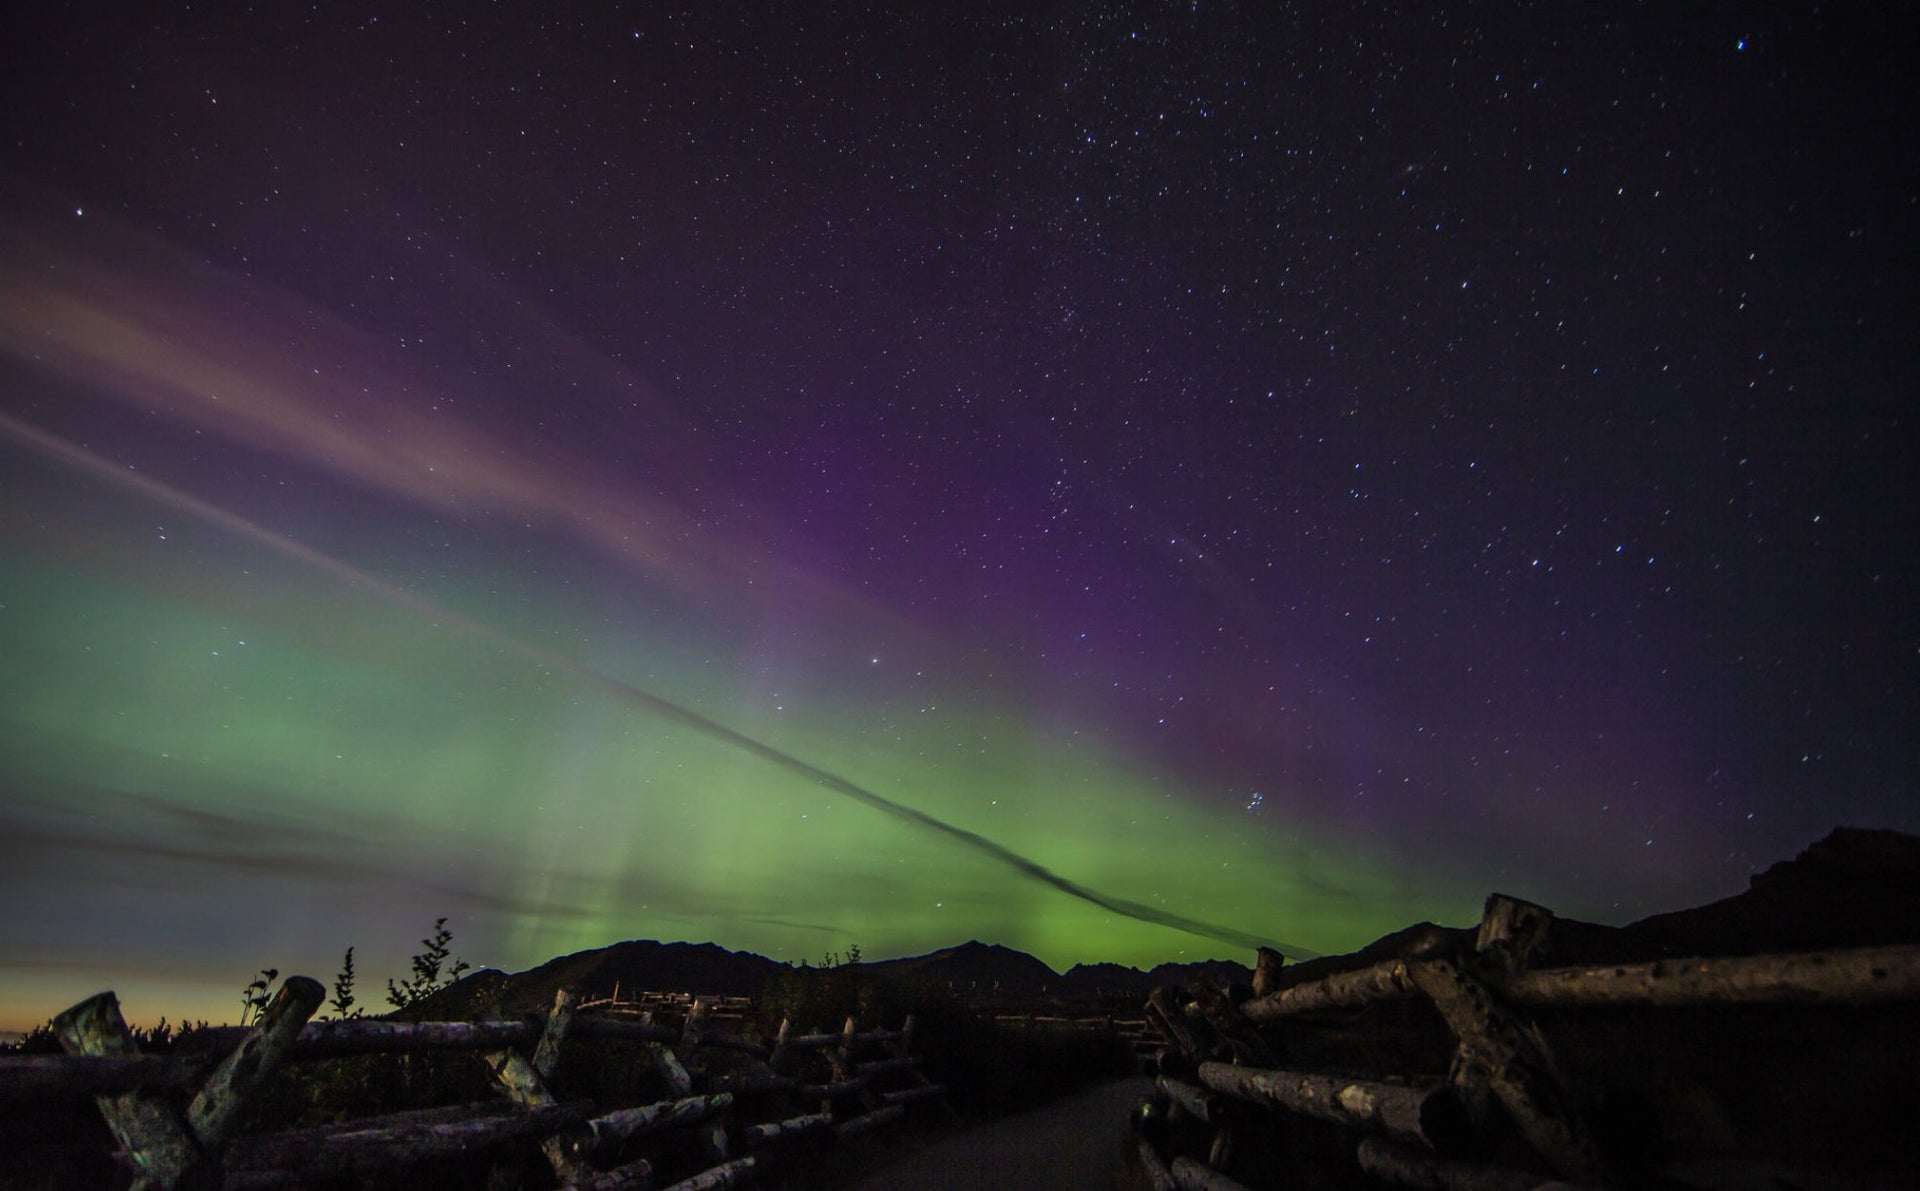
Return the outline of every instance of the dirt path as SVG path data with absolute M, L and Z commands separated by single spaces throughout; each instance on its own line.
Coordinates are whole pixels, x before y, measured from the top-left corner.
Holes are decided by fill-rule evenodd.
M 916 1152 L 855 1184 L 855 1191 L 979 1191 L 984 1187 L 1010 1191 L 1110 1191 L 1122 1160 L 1129 1110 L 1151 1089 L 1146 1079 L 1133 1078 L 1096 1087 L 1030 1112 L 1003 1119 L 943 1140 Z

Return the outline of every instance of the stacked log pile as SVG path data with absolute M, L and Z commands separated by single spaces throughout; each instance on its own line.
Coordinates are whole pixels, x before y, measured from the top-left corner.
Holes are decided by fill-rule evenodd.
M 139 1055 L 112 993 L 102 993 L 61 1014 L 53 1023 L 65 1056 L 0 1056 L 0 1111 L 25 1104 L 94 1097 L 137 1188 L 365 1186 L 557 1186 L 601 1189 L 667 1187 L 677 1191 L 706 1191 L 746 1184 L 770 1168 L 904 1120 L 911 1106 L 938 1101 L 945 1092 L 919 1072 L 910 1017 L 900 1030 L 866 1029 L 850 1018 L 839 1032 L 797 1036 L 787 1022 L 767 1044 L 725 1027 L 700 999 L 617 1003 L 615 1012 L 582 1012 L 577 995 L 562 989 L 539 1020 L 500 1022 L 309 1021 L 324 996 L 318 982 L 298 976 L 288 980 L 253 1028 L 200 1030 L 201 1055 Z M 402 1064 L 412 1055 L 449 1052 L 479 1055 L 492 1094 L 487 1099 L 270 1132 L 241 1130 L 249 1106 L 288 1065 L 374 1055 Z M 619 1108 L 578 1092 L 611 1055 L 632 1066 L 614 1082 L 648 1091 L 648 1098 Z M 660 1011 L 679 1004 L 677 1021 Z
M 1755 955 L 1701 956 L 1539 966 L 1555 949 L 1556 918 L 1543 907 L 1495 894 L 1476 932 L 1411 932 L 1396 953 L 1304 981 L 1289 981 L 1277 953 L 1262 952 L 1252 988 L 1160 988 L 1147 1004 L 1169 1042 L 1154 1059 L 1155 1092 L 1135 1114 L 1139 1166 L 1155 1191 L 1231 1191 L 1243 1187 L 1407 1187 L 1494 1191 L 1578 1187 L 1755 1189 L 1905 1187 L 1920 1185 L 1920 1149 L 1908 1127 L 1920 1042 L 1920 946 L 1906 943 Z

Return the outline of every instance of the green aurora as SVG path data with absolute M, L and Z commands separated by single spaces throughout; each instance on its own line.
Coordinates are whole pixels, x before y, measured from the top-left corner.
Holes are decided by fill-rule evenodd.
M 668 629 L 631 598 L 470 569 L 410 607 L 194 519 L 79 477 L 56 504 L 15 512 L 0 653 L 8 660 L 0 729 L 9 786 L 7 867 L 19 889 L 1 1027 L 22 1029 L 110 982 L 138 1017 L 222 1019 L 256 966 L 326 976 L 349 944 L 358 947 L 365 988 L 398 970 L 423 924 L 450 914 L 463 956 L 511 970 L 623 938 L 707 939 L 793 961 L 859 943 L 870 956 L 906 954 L 977 937 L 1030 951 L 1058 968 L 1102 959 L 1141 964 L 1243 951 L 1078 901 L 989 857 L 613 694 L 599 675 L 659 692 L 764 744 L 1117 898 L 1312 950 L 1340 949 L 1415 918 L 1470 912 L 1472 894 L 1426 901 L 1382 862 L 1365 863 L 1302 831 L 1248 830 L 1249 814 L 1202 810 L 1174 782 L 1092 730 L 1041 727 L 1004 682 L 957 706 L 921 702 L 884 655 L 862 653 L 833 668 Z M 431 619 L 439 600 L 464 611 Z

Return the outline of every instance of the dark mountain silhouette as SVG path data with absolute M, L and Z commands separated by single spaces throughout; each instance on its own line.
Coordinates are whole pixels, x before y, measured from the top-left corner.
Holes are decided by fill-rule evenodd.
M 404 1014 L 415 1019 L 463 1019 L 496 1015 L 511 1017 L 546 1010 L 558 988 L 570 986 L 589 998 L 642 990 L 754 997 L 788 966 L 757 954 L 732 952 L 713 944 L 664 943 L 641 939 L 571 954 L 514 975 L 491 969 L 472 973 Z M 950 989 L 964 1001 L 986 1004 L 1141 999 L 1162 983 L 1184 984 L 1202 978 L 1242 983 L 1250 978 L 1250 968 L 1226 961 L 1160 965 L 1148 972 L 1115 964 L 1078 965 L 1064 977 L 1030 954 L 1003 946 L 971 941 L 922 955 L 862 963 L 861 970 L 885 978 L 933 984 Z
M 1752 876 L 1747 891 L 1706 905 L 1655 915 L 1619 928 L 1556 917 L 1536 966 L 1603 964 L 1696 956 L 1720 956 L 1920 942 L 1920 837 L 1888 830 L 1838 828 L 1793 858 Z M 1467 952 L 1474 948 L 1475 927 L 1449 928 L 1423 923 L 1387 935 L 1353 954 L 1321 958 L 1286 967 L 1277 987 L 1286 987 L 1385 960 Z
M 1556 918 L 1538 966 L 1920 942 L 1920 838 L 1892 831 L 1840 828 L 1799 854 L 1752 877 L 1748 891 L 1704 906 L 1656 915 L 1621 928 Z M 716 945 L 641 941 L 579 952 L 512 976 L 493 969 L 472 974 L 407 1014 L 416 1018 L 515 1015 L 545 1010 L 559 987 L 573 987 L 589 997 L 609 996 L 615 988 L 756 997 L 787 965 L 757 954 L 732 952 Z M 922 955 L 862 964 L 869 973 L 945 985 L 964 999 L 985 1003 L 1142 999 L 1158 986 L 1250 982 L 1251 968 L 1224 960 L 1164 965 L 1145 971 L 1112 963 L 1078 964 L 1062 976 L 1031 955 L 1004 946 L 973 941 Z M 1420 923 L 1383 937 L 1349 955 L 1325 957 L 1289 966 L 1280 977 L 1282 987 L 1391 958 L 1463 953 L 1472 949 L 1476 929 Z
M 1030 999 L 1044 996 L 1061 978 L 1050 967 L 1029 954 L 1000 945 L 973 941 L 920 956 L 872 962 L 861 965 L 864 970 L 883 976 L 904 977 L 946 985 L 964 998 L 999 999 Z
M 1142 1000 L 1156 988 L 1165 985 L 1186 985 L 1201 982 L 1231 985 L 1249 983 L 1253 971 L 1245 965 L 1223 960 L 1209 960 L 1182 964 L 1166 963 L 1145 971 L 1113 963 L 1081 964 L 1069 969 L 1056 986 L 1057 995 L 1064 999 L 1080 1001 L 1108 1001 L 1122 997 Z
M 419 1005 L 406 1015 L 428 1021 L 442 1015 L 461 1020 L 493 1013 L 509 1017 L 546 1010 L 559 987 L 573 988 L 586 998 L 610 997 L 617 987 L 624 992 L 661 991 L 721 996 L 757 996 L 766 982 L 785 969 L 785 964 L 753 953 L 732 952 L 714 944 L 666 943 L 639 939 L 557 958 L 530 970 L 511 975 L 492 969 L 473 973 Z

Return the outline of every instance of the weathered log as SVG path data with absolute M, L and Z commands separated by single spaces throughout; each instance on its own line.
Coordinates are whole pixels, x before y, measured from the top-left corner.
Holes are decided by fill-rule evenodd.
M 397 1022 L 351 1020 L 307 1023 L 294 1041 L 290 1057 L 298 1061 L 375 1053 L 412 1053 L 437 1050 L 488 1050 L 527 1044 L 538 1037 L 538 1029 L 528 1022 Z M 239 1027 L 216 1027 L 194 1033 L 195 1043 L 229 1049 L 244 1039 L 249 1030 Z
M 1175 1001 L 1172 989 L 1162 985 L 1151 992 L 1147 1002 L 1150 1013 L 1156 1017 L 1161 1028 L 1184 1054 L 1197 1061 L 1207 1056 L 1207 1049 L 1200 1035 L 1186 1019 L 1184 1011 Z
M 1194 1000 L 1189 1009 L 1197 1012 L 1213 1031 L 1216 1037 L 1225 1042 L 1235 1062 L 1255 1066 L 1273 1066 L 1279 1062 L 1279 1057 L 1268 1043 L 1221 989 L 1208 984 L 1196 984 L 1192 989 Z
M 566 1145 L 574 1158 L 583 1159 L 605 1153 L 632 1139 L 673 1127 L 691 1125 L 704 1121 L 728 1110 L 734 1103 L 733 1094 L 722 1092 L 624 1109 L 588 1119 L 580 1131 L 569 1136 Z
M 844 1030 L 828 1033 L 797 1034 L 789 1032 L 788 1042 L 789 1050 L 837 1049 L 843 1047 L 850 1037 Z M 856 1031 L 850 1036 L 855 1043 L 889 1043 L 899 1038 L 899 1031 L 876 1029 L 868 1031 Z
M 920 1061 L 917 1056 L 903 1056 L 853 1063 L 853 1072 L 861 1078 L 879 1074 L 916 1069 Z
M 531 1138 L 543 1137 L 585 1121 L 595 1109 L 591 1101 L 583 1100 L 531 1109 L 517 1109 L 505 1104 L 478 1106 L 473 1115 L 459 1120 L 420 1119 L 419 1114 L 399 1114 L 397 1118 L 371 1118 L 316 1130 L 297 1130 L 258 1136 L 242 1135 L 229 1142 L 224 1153 L 228 1188 L 278 1187 L 286 1182 L 368 1177 L 408 1165 L 484 1153 Z
M 750 1179 L 758 1162 L 752 1155 L 727 1162 L 671 1185 L 666 1191 L 717 1191 L 742 1185 Z
M 1454 1079 L 1469 1085 L 1482 1081 L 1500 1101 L 1528 1143 L 1562 1177 L 1601 1182 L 1601 1164 L 1597 1148 L 1572 1099 L 1559 1080 L 1543 1037 L 1497 1003 L 1489 990 L 1446 958 L 1415 963 L 1412 974 L 1460 1041 Z
M 799 1085 L 797 1080 L 792 1076 L 743 1074 L 714 1077 L 709 1082 L 709 1087 L 716 1092 L 730 1092 L 736 1095 L 748 1095 L 779 1091 L 794 1091 Z
M 1219 1123 L 1222 1114 L 1218 1096 L 1212 1091 L 1181 1080 L 1162 1075 L 1155 1078 L 1155 1087 L 1170 1103 L 1189 1115 L 1209 1124 Z
M 902 1105 L 888 1105 L 841 1123 L 834 1127 L 835 1139 L 843 1141 L 859 1136 L 876 1128 L 896 1122 L 904 1118 L 906 1111 Z
M 1581 1191 L 1576 1185 L 1525 1172 L 1479 1165 L 1441 1157 L 1421 1148 L 1378 1137 L 1362 1139 L 1358 1148 L 1358 1163 L 1365 1172 L 1381 1180 L 1428 1191 Z
M 1545 907 L 1503 894 L 1493 893 L 1486 899 L 1476 939 L 1476 952 L 1483 970 L 1490 972 L 1513 973 L 1527 968 L 1543 948 L 1554 917 L 1553 912 Z
M 930 1083 L 917 1087 L 882 1093 L 879 1098 L 883 1104 L 893 1105 L 897 1104 L 902 1105 L 944 1096 L 948 1090 L 944 1085 Z
M 1633 964 L 1559 968 L 1517 973 L 1498 981 L 1494 989 L 1509 1003 L 1534 1005 L 1828 1003 L 1862 1004 L 1920 1000 L 1920 946 L 1904 945 L 1737 957 L 1688 958 Z
M 198 1155 L 186 1131 L 166 1102 L 151 1092 L 138 1090 L 97 1097 L 98 1106 L 123 1154 L 135 1171 L 134 1188 L 171 1188 L 177 1184 Z M 138 1050 L 122 1016 L 115 994 L 108 990 L 67 1009 L 54 1019 L 53 1030 L 61 1045 L 71 1053 L 90 1056 L 134 1056 Z
M 1179 1156 L 1173 1159 L 1170 1170 L 1175 1184 L 1184 1191 L 1248 1191 L 1245 1185 L 1190 1157 Z
M 725 1120 L 713 1118 L 694 1126 L 694 1130 L 700 1150 L 709 1161 L 717 1164 L 725 1162 L 733 1156 Z
M 55 1100 L 72 1100 L 144 1089 L 157 1090 L 178 1089 L 196 1083 L 212 1063 L 208 1057 L 179 1055 L 35 1055 L 27 1056 L 0 1056 L 0 1104 Z
M 1209 1148 L 1206 1164 L 1216 1170 L 1225 1169 L 1232 1164 L 1235 1147 L 1235 1136 L 1231 1126 L 1223 1125 L 1217 1128 Z
M 489 1070 L 513 1102 L 520 1107 L 531 1109 L 549 1106 L 555 1102 L 537 1065 L 538 1056 L 544 1051 L 551 1062 L 557 1061 L 559 1043 L 565 1030 L 569 1013 L 563 999 L 568 995 L 563 991 L 556 997 L 556 1005 L 536 1050 L 536 1060 L 530 1060 L 511 1048 L 486 1055 Z M 540 1139 L 540 1149 L 556 1176 L 564 1183 L 587 1173 L 564 1141 L 555 1135 Z
M 786 1141 L 832 1129 L 834 1119 L 830 1111 L 798 1116 L 779 1121 L 750 1125 L 741 1131 L 744 1144 L 750 1149 L 775 1142 Z
M 1381 1129 L 1450 1154 L 1472 1143 L 1471 1123 L 1450 1088 L 1438 1083 L 1403 1085 L 1345 1078 L 1322 1074 L 1242 1067 L 1216 1062 L 1201 1063 L 1198 1077 L 1208 1088 L 1251 1102 L 1281 1108 L 1345 1125 Z
M 371 1053 L 405 1053 L 434 1050 L 490 1050 L 536 1042 L 544 1030 L 530 1022 L 398 1022 L 351 1020 L 307 1023 L 295 1041 L 291 1057 L 298 1060 L 339 1057 Z M 610 1018 L 593 1014 L 579 1014 L 575 1016 L 566 1030 L 569 1037 L 631 1041 L 676 1043 L 683 1030 L 650 1022 Z M 249 1032 L 243 1027 L 215 1027 L 194 1032 L 198 1044 L 226 1049 L 238 1044 Z M 766 1055 L 766 1047 L 735 1035 L 709 1033 L 702 1039 L 703 1046 Z M 823 1035 L 821 1045 L 839 1045 L 841 1035 Z
M 249 1036 L 216 1066 L 186 1109 L 185 1124 L 202 1149 L 215 1152 L 231 1134 L 239 1112 L 253 1092 L 277 1071 L 304 1025 L 325 1000 L 326 991 L 318 981 L 302 976 L 288 977 L 266 1008 Z
M 649 1056 L 656 1073 L 662 1078 L 671 1093 L 678 1097 L 688 1097 L 692 1090 L 692 1078 L 671 1047 L 664 1044 L 655 1044 L 648 1047 Z
M 860 1092 L 867 1087 L 867 1080 L 856 1078 L 821 1084 L 803 1084 L 796 1091 L 801 1098 L 811 1100 L 830 1100 Z
M 1418 995 L 1418 989 L 1409 974 L 1407 960 L 1394 959 L 1287 988 L 1248 1001 L 1239 1006 L 1241 1013 L 1253 1021 L 1272 1021 L 1291 1014 L 1331 1009 L 1350 1008 L 1384 1001 L 1403 1000 Z
M 530 1062 L 516 1051 L 506 1050 L 488 1054 L 485 1058 L 490 1073 L 512 1101 L 523 1107 L 539 1107 L 555 1102 Z
M 532 1067 L 542 1080 L 550 1080 L 557 1066 L 562 1042 L 571 1025 L 579 997 L 574 990 L 563 988 L 556 991 L 553 1005 L 532 1058 Z
M 606 1171 L 586 1173 L 566 1185 L 571 1191 L 645 1191 L 652 1186 L 654 1173 L 651 1162 L 643 1157 Z
M 1139 1138 L 1136 1144 L 1136 1151 L 1152 1191 L 1177 1191 L 1178 1186 L 1170 1170 L 1152 1143 L 1145 1138 Z

